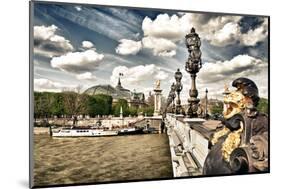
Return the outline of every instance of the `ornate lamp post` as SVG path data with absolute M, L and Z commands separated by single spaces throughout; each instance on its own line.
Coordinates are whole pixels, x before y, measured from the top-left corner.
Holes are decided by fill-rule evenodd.
M 207 93 L 208 95 L 208 90 L 206 87 L 205 94 L 206 94 L 205 97 L 205 119 L 208 119 L 208 98 Z
M 196 88 L 196 74 L 198 73 L 202 66 L 201 57 L 201 49 L 200 51 L 201 41 L 199 35 L 196 33 L 194 28 L 192 28 L 190 33 L 185 36 L 186 40 L 186 46 L 188 50 L 189 54 L 186 64 L 185 68 L 188 73 L 190 73 L 191 79 L 192 80 L 191 84 L 191 88 L 189 91 L 190 99 L 189 97 L 188 102 L 187 115 L 191 118 L 198 117 L 197 110 L 198 112 L 198 105 L 200 101 L 201 100 L 196 97 L 198 96 L 198 92 Z
M 175 103 L 176 93 L 175 95 L 176 87 L 174 83 L 171 85 L 171 91 L 172 95 L 171 93 L 172 103 L 172 113 L 176 113 L 176 108 Z
M 180 114 L 182 113 L 182 109 L 180 97 L 180 92 L 182 91 L 182 87 L 183 87 L 181 82 L 182 76 L 182 72 L 181 74 L 180 69 L 176 69 L 178 70 L 176 71 L 174 76 L 176 81 L 175 88 L 177 93 L 176 108 L 176 114 Z

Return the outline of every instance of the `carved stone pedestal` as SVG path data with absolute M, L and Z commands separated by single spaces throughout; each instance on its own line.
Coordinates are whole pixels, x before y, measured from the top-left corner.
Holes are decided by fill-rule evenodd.
M 160 115 L 161 105 L 161 101 L 162 93 L 161 95 L 162 89 L 157 88 L 155 89 L 154 90 L 155 94 L 154 103 L 154 116 L 156 116 Z

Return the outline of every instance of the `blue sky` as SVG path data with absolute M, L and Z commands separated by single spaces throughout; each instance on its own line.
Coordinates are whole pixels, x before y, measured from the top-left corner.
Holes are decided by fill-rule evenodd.
M 200 97 L 204 95 L 205 88 L 208 88 L 210 96 L 214 98 L 220 98 L 225 84 L 229 84 L 237 77 L 247 77 L 255 81 L 259 87 L 261 96 L 267 97 L 268 81 L 268 21 L 266 17 L 246 16 L 238 16 L 204 13 L 194 13 L 148 9 L 120 8 L 84 5 L 56 4 L 34 2 L 34 87 L 36 91 L 54 91 L 58 92 L 67 89 L 73 89 L 80 85 L 85 89 L 96 84 L 107 84 L 116 85 L 119 73 L 123 72 L 122 82 L 123 86 L 131 90 L 135 89 L 146 94 L 153 89 L 155 81 L 159 79 L 165 96 L 168 94 L 170 86 L 174 80 L 174 73 L 179 67 L 183 74 L 182 80 L 184 87 L 182 93 L 183 99 L 187 99 L 187 92 L 190 87 L 190 77 L 184 69 L 188 54 L 184 42 L 184 37 L 194 26 L 202 41 L 202 53 L 203 67 L 198 75 L 197 85 Z

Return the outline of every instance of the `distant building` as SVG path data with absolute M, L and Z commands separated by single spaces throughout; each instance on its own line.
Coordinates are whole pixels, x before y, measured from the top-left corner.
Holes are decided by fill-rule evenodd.
M 117 103 L 119 99 L 123 99 L 127 101 L 129 107 L 141 108 L 147 106 L 147 105 L 145 102 L 145 96 L 143 92 L 136 92 L 135 90 L 131 91 L 128 89 L 123 88 L 122 84 L 121 86 L 120 76 L 119 78 L 116 87 L 112 87 L 111 85 L 97 85 L 89 88 L 83 92 L 89 95 L 93 95 L 102 94 L 112 96 L 113 100 L 113 104 Z

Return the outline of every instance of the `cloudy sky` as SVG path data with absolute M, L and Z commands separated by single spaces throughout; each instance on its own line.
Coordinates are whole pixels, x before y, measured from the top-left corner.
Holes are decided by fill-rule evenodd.
M 184 88 L 182 92 L 183 104 L 189 96 L 187 92 L 190 87 L 190 77 L 184 69 L 188 54 L 184 41 L 185 36 L 194 26 L 202 41 L 201 47 L 203 64 L 197 78 L 197 86 L 200 98 L 204 96 L 205 87 L 209 89 L 209 95 L 213 98 L 221 98 L 224 85 L 229 84 L 238 77 L 247 77 L 255 81 L 259 88 L 260 96 L 267 97 L 268 89 L 268 21 L 267 17 L 245 16 L 238 16 L 204 13 L 192 13 L 146 9 L 113 8 L 92 6 L 62 5 L 35 3 L 34 15 L 34 91 L 53 91 L 58 92 L 62 90 L 74 88 L 80 85 L 85 89 L 93 85 L 106 84 L 116 85 L 119 73 L 123 73 L 122 80 L 122 85 L 131 90 L 135 89 L 146 94 L 152 90 L 156 80 L 161 80 L 161 87 L 165 96 L 168 94 L 170 86 L 174 80 L 174 74 L 178 67 L 184 75 L 182 80 Z

